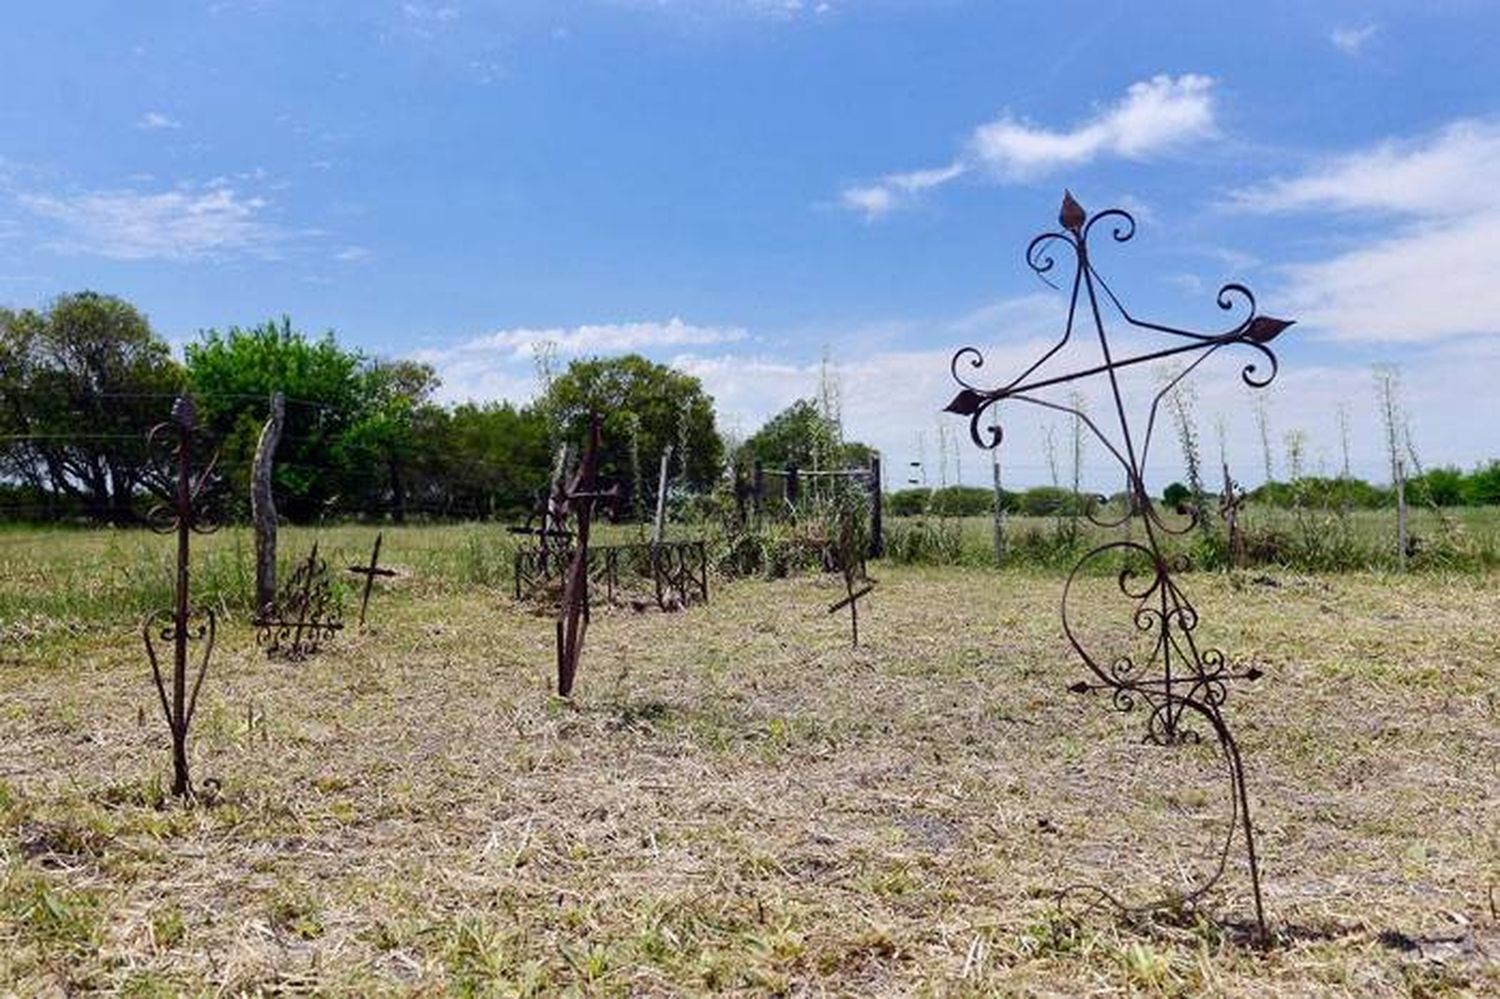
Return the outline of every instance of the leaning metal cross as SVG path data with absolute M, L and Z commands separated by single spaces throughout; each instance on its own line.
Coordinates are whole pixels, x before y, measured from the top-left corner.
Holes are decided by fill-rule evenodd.
M 347 567 L 348 572 L 365 577 L 362 592 L 359 617 L 359 627 L 364 628 L 366 620 L 366 613 L 375 577 L 393 577 L 397 574 L 393 570 L 379 566 L 379 558 L 384 532 L 379 532 L 375 540 L 368 565 L 352 565 Z
M 556 627 L 558 679 L 558 695 L 570 697 L 589 620 L 589 537 L 594 505 L 597 500 L 611 500 L 617 497 L 619 489 L 598 490 L 596 486 L 601 434 L 599 415 L 591 414 L 587 438 L 578 469 L 571 483 L 557 493 L 557 507 L 573 516 L 575 543 L 561 598 L 560 615 Z
M 1175 901 L 1195 901 L 1221 878 L 1237 828 L 1243 832 L 1259 933 L 1267 934 L 1243 765 L 1222 709 L 1231 681 L 1258 679 L 1259 669 L 1234 667 L 1220 649 L 1200 648 L 1194 636 L 1199 615 L 1172 576 L 1184 565 L 1163 552 L 1164 536 L 1187 533 L 1202 513 L 1193 509 L 1187 527 L 1170 526 L 1151 502 L 1143 482 L 1157 411 L 1164 397 L 1204 361 L 1225 347 L 1244 347 L 1261 354 L 1270 370 L 1261 376 L 1255 363 L 1244 364 L 1240 379 L 1251 388 L 1263 388 L 1274 379 L 1279 365 L 1268 344 L 1293 323 L 1257 313 L 1254 295 L 1242 284 L 1225 284 L 1215 298 L 1220 309 L 1244 308 L 1244 317 L 1222 332 L 1198 332 L 1135 318 L 1093 265 L 1088 237 L 1094 226 L 1109 219 L 1113 242 L 1125 243 L 1135 236 L 1135 220 L 1126 212 L 1114 208 L 1091 217 L 1067 192 L 1058 218 L 1062 229 L 1037 236 L 1027 247 L 1026 262 L 1045 282 L 1056 264 L 1054 250 L 1070 250 L 1075 264 L 1066 321 L 1061 338 L 1018 376 L 997 386 L 982 387 L 968 381 L 960 366 L 978 370 L 985 362 L 979 349 L 965 346 L 955 354 L 949 368 L 962 389 L 945 409 L 969 418 L 971 438 L 981 447 L 997 448 L 1003 435 L 998 424 L 980 430 L 987 410 L 1006 399 L 1069 414 L 1089 429 L 1125 470 L 1131 496 L 1122 517 L 1100 521 L 1091 509 L 1087 516 L 1102 528 L 1119 527 L 1138 515 L 1145 529 L 1144 543 L 1129 539 L 1104 542 L 1084 555 L 1065 583 L 1062 606 L 1063 627 L 1067 640 L 1094 677 L 1071 685 L 1073 692 L 1107 691 L 1116 710 L 1130 711 L 1139 703 L 1147 707 L 1147 741 L 1162 745 L 1199 741 L 1191 721 L 1206 723 L 1219 741 L 1230 777 L 1229 826 L 1212 875 Z M 1073 583 L 1091 563 L 1108 567 L 1125 596 L 1136 604 L 1131 623 L 1153 646 L 1147 656 L 1114 655 L 1086 646 L 1068 617 Z M 1121 369 L 1196 353 L 1197 357 L 1171 375 L 1153 398 L 1143 434 L 1135 436 L 1118 380 Z M 1076 405 L 1056 402 L 1037 395 L 1040 390 L 1101 375 L 1106 377 L 1119 433 L 1113 438 Z M 1099 361 L 1052 375 L 1042 370 L 1068 343 L 1084 321 L 1097 336 Z M 1102 316 L 1111 307 L 1133 334 L 1166 336 L 1168 346 L 1136 353 L 1116 353 Z M 1095 894 L 1113 902 L 1101 888 Z
M 851 644 L 854 648 L 859 646 L 858 615 L 858 601 L 874 591 L 876 580 L 864 575 L 862 564 L 857 574 L 853 565 L 846 565 L 842 571 L 847 595 L 829 606 L 828 613 L 833 614 L 848 606 L 850 612 Z

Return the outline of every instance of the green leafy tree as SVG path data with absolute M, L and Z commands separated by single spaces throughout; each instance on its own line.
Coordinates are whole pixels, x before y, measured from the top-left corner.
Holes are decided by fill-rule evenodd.
M 697 378 L 633 354 L 618 357 L 575 360 L 551 381 L 539 406 L 564 429 L 565 440 L 580 441 L 586 432 L 589 413 L 597 410 L 603 422 L 602 477 L 619 483 L 625 496 L 637 495 L 631 459 L 632 442 L 639 453 L 640 493 L 654 499 L 660 456 L 669 444 L 673 449 L 669 463 L 669 476 L 680 486 L 694 492 L 708 492 L 717 482 L 724 462 L 723 443 L 716 428 L 713 402 Z
M 839 427 L 813 400 L 804 399 L 796 401 L 774 416 L 742 446 L 742 452 L 749 461 L 760 461 L 765 467 L 784 468 L 794 466 L 803 469 L 818 467 L 865 468 L 874 454 L 873 448 L 858 442 L 843 442 Z
M 164 483 L 161 463 L 145 449 L 144 433 L 169 415 L 172 396 L 182 388 L 183 374 L 165 342 L 152 330 L 145 316 L 123 299 L 90 291 L 59 296 L 44 309 L 0 312 L 0 386 L 4 391 L 3 431 L 13 437 L 4 450 L 4 472 L 55 499 L 65 499 L 94 518 L 119 523 L 138 517 L 137 503 L 145 486 Z
M 315 340 L 293 329 L 288 318 L 250 328 L 231 327 L 226 333 L 208 329 L 186 351 L 188 377 L 208 426 L 221 443 L 221 464 L 239 496 L 245 497 L 255 445 L 273 392 L 281 391 L 287 399 L 286 420 L 274 470 L 280 512 L 294 520 L 312 520 L 341 497 L 360 492 L 362 473 L 349 465 L 349 453 L 341 449 L 345 435 L 365 417 L 368 386 L 363 355 L 341 348 L 331 332 Z

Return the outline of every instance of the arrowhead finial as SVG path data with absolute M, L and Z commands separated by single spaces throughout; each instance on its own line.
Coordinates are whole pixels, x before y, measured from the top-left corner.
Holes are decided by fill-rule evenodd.
M 1065 189 L 1064 196 L 1059 215 L 1059 220 L 1064 229 L 1079 234 L 1087 218 L 1087 214 L 1083 207 L 1075 200 L 1070 191 Z

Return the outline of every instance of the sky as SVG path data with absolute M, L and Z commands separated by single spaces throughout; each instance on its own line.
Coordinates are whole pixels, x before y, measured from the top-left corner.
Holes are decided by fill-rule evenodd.
M 696 374 L 717 401 L 722 428 L 741 437 L 834 373 L 847 433 L 886 455 L 888 484 L 990 481 L 990 456 L 969 442 L 966 422 L 939 412 L 957 390 L 948 360 L 963 345 L 984 351 L 986 385 L 1023 370 L 1057 338 L 1066 300 L 1025 266 L 1030 237 L 1054 228 L 1064 187 L 1088 209 L 1128 208 L 1139 224 L 1133 241 L 1100 247 L 1093 258 L 1135 317 L 1208 330 L 1238 321 L 1213 302 L 1224 282 L 1248 284 L 1262 312 L 1298 322 L 1275 342 L 1281 373 L 1265 394 L 1265 442 L 1239 368 L 1253 359 L 1221 351 L 1187 382 L 1204 458 L 1250 484 L 1264 478 L 1266 441 L 1278 477 L 1298 451 L 1304 471 L 1337 474 L 1347 457 L 1354 474 L 1388 479 L 1371 366 L 1397 365 L 1413 446 L 1422 463 L 1470 466 L 1500 452 L 1500 77 L 1500 6 L 1478 0 L 1412 3 L 1004 2 L 997 0 L 177 0 L 13 5 L 0 44 L 8 85 L 0 110 L 0 304 L 28 308 L 85 287 L 129 298 L 179 348 L 202 331 L 281 317 L 377 356 L 424 359 L 443 377 L 442 400 L 528 399 L 537 389 L 535 349 L 549 342 L 560 359 L 636 351 Z M 1071 478 L 1073 432 L 1066 416 L 1007 406 L 1000 458 L 1008 485 Z M 1181 478 L 1181 451 L 1163 414 L 1150 461 L 1153 476 Z M 1080 477 L 1097 489 L 1120 482 L 1102 444 L 1084 441 Z M 1115 413 L 1096 380 L 1078 398 L 1106 431 Z M 1131 418 L 1145 421 L 1155 381 L 1131 388 Z

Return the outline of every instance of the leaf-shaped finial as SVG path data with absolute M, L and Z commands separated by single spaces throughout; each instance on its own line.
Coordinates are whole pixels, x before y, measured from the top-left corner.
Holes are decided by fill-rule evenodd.
M 949 402 L 944 411 L 966 416 L 970 416 L 979 411 L 985 400 L 981 394 L 970 389 L 963 389 Z
M 195 428 L 197 416 L 195 404 L 190 396 L 183 395 L 176 398 L 172 407 L 172 418 L 180 426 L 190 431 Z
M 1254 343 L 1263 344 L 1270 342 L 1296 322 L 1262 315 L 1254 318 L 1245 331 L 1244 338 Z
M 1076 234 L 1080 232 L 1087 219 L 1087 214 L 1083 207 L 1073 198 L 1070 191 L 1065 189 L 1064 196 L 1059 215 L 1059 220 L 1063 228 Z

